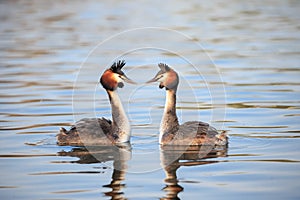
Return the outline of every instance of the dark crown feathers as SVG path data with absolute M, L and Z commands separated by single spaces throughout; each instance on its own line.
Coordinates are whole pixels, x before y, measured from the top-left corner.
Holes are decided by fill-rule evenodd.
M 110 68 L 110 70 L 111 70 L 115 73 L 123 74 L 124 73 L 120 70 L 125 66 L 126 63 L 125 60 L 119 60 L 118 62 L 114 62 Z
M 164 72 L 166 72 L 170 70 L 171 69 L 168 65 L 163 63 L 159 63 L 158 65 L 160 69 Z

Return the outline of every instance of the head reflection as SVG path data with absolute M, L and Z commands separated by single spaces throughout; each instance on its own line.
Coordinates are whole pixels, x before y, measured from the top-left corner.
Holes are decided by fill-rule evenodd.
M 179 183 L 177 176 L 177 170 L 182 166 L 195 166 L 216 163 L 219 161 L 210 160 L 207 158 L 212 158 L 223 157 L 227 156 L 227 147 L 215 148 L 208 147 L 202 146 L 176 146 L 172 145 L 168 146 L 164 145 L 165 146 L 161 146 L 160 157 L 162 168 L 164 169 L 166 177 L 164 181 L 165 181 L 166 185 L 163 189 L 166 193 L 166 195 L 160 199 L 165 200 L 181 199 L 177 195 L 185 189 L 177 183 Z
M 76 147 L 72 148 L 72 150 L 67 152 L 65 151 L 58 152 L 58 155 L 63 156 L 67 156 L 76 157 L 80 159 L 72 162 L 83 164 L 100 163 L 104 162 L 113 161 L 113 168 L 112 179 L 110 183 L 102 187 L 111 188 L 111 191 L 103 193 L 107 196 L 111 197 L 111 199 L 126 199 L 122 190 L 125 186 L 125 184 L 121 182 L 125 181 L 125 176 L 127 168 L 127 161 L 131 159 L 131 146 L 129 143 L 125 143 L 117 146 L 111 145 L 113 146 L 101 146 L 87 147 L 89 148 L 83 147 Z

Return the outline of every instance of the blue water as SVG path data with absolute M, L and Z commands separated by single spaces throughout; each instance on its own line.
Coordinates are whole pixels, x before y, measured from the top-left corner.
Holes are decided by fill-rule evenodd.
M 299 139 L 300 135 L 300 69 L 299 65 L 300 19 L 298 1 L 259 1 L 243 2 L 232 0 L 226 2 L 220 1 L 175 1 L 155 2 L 89 1 L 81 2 L 1 1 L 0 52 L 0 97 L 0 172 L 0 199 L 175 199 L 194 199 L 199 197 L 213 199 L 227 198 L 234 199 L 299 199 L 300 173 Z M 68 127 L 77 120 L 84 117 L 102 117 L 111 118 L 109 101 L 104 90 L 98 83 L 101 73 L 117 59 L 126 59 L 127 65 L 123 71 L 139 85 L 125 85 L 119 92 L 132 126 L 131 146 L 121 150 L 101 147 L 94 149 L 56 146 L 55 136 L 61 126 Z M 148 85 L 142 84 L 157 74 L 159 62 L 166 62 L 180 74 L 178 93 L 177 113 L 181 122 L 196 120 L 208 122 L 220 130 L 227 130 L 230 138 L 228 148 L 206 154 L 204 149 L 186 152 L 161 149 L 158 143 L 158 131 L 164 105 L 165 92 L 155 84 Z

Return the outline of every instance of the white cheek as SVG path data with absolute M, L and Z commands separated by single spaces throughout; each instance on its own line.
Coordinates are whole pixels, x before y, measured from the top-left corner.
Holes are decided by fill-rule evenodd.
M 163 76 L 156 81 L 160 82 L 164 82 L 166 80 L 166 76 Z
M 119 84 L 119 82 L 123 82 L 123 81 L 119 76 L 118 74 L 114 74 L 114 80 L 116 80 Z

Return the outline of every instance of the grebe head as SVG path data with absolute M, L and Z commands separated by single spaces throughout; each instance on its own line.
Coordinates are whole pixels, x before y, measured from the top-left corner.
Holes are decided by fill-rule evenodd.
M 171 68 L 168 65 L 161 63 L 158 64 L 160 70 L 155 76 L 155 77 L 145 83 L 160 82 L 159 87 L 161 89 L 165 87 L 167 91 L 168 90 L 176 90 L 179 82 L 179 78 L 177 73 Z
M 128 83 L 135 84 L 135 82 L 134 82 L 128 78 L 122 70 L 121 70 L 125 65 L 126 64 L 124 60 L 116 62 L 111 66 L 111 67 L 104 72 L 100 79 L 100 82 L 105 89 L 108 90 L 113 91 L 117 89 L 118 87 L 121 88 L 124 86 L 124 81 Z

